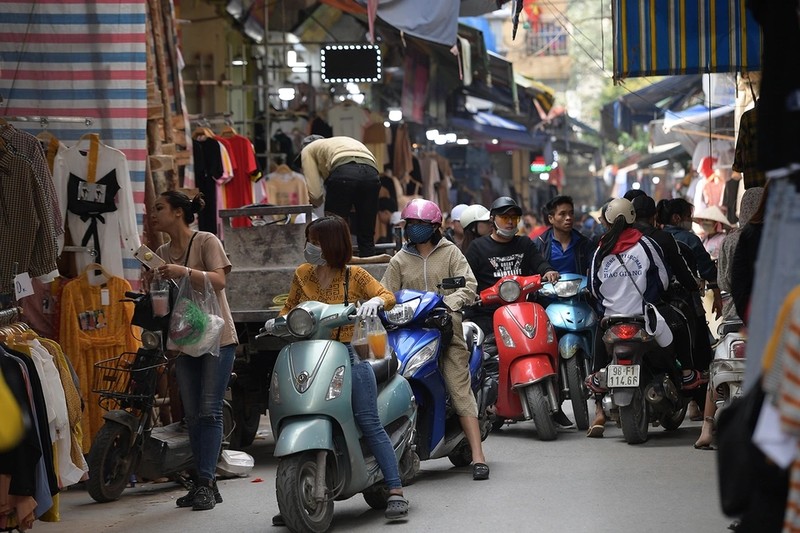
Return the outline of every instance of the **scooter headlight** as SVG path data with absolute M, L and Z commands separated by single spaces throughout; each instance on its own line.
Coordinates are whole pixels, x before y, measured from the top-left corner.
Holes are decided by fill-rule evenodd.
M 420 298 L 416 298 L 409 301 L 395 305 L 391 310 L 385 312 L 386 320 L 393 325 L 401 326 L 411 321 L 420 303 Z
M 289 312 L 286 321 L 287 327 L 290 333 L 296 337 L 307 337 L 312 334 L 316 326 L 316 321 L 313 315 L 308 310 L 298 307 Z
M 577 295 L 580 289 L 581 285 L 581 279 L 574 279 L 576 280 L 559 281 L 554 284 L 554 289 L 557 296 L 561 298 L 569 298 L 573 297 Z
M 521 287 L 517 281 L 513 280 L 506 280 L 500 284 L 498 293 L 501 299 L 508 303 L 511 303 L 515 301 L 520 297 L 521 291 Z
M 433 358 L 437 352 L 439 341 L 438 339 L 434 339 L 425 345 L 412 356 L 408 359 L 402 372 L 402 375 L 407 378 L 411 377 L 421 366 Z
M 345 366 L 340 366 L 335 370 L 329 385 L 328 391 L 325 398 L 326 401 L 332 400 L 339 397 L 343 389 L 345 370 Z
M 145 349 L 150 350 L 154 350 L 159 348 L 161 344 L 161 333 L 147 330 L 143 330 L 141 336 L 142 345 Z

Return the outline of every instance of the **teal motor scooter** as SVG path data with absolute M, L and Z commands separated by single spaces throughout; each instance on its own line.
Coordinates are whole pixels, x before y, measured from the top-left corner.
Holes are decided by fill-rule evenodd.
M 323 532 L 328 530 L 332 522 L 334 501 L 347 499 L 361 492 L 369 507 L 385 509 L 389 495 L 377 463 L 362 438 L 354 418 L 351 402 L 351 357 L 345 344 L 331 340 L 331 332 L 356 320 L 355 305 L 332 305 L 308 301 L 300 304 L 285 316 L 276 319 L 272 334 L 294 340 L 279 353 L 272 375 L 269 402 L 269 416 L 276 443 L 274 454 L 279 459 L 276 480 L 278 506 L 286 524 L 293 531 Z M 391 441 L 399 462 L 401 478 L 404 484 L 413 479 L 419 469 L 419 459 L 413 447 L 417 408 L 410 384 L 397 372 L 398 361 L 393 352 L 383 359 L 370 361 L 378 386 L 378 413 Z
M 590 393 L 583 382 L 590 373 L 598 324 L 597 316 L 588 300 L 587 278 L 581 275 L 568 273 L 562 275 L 555 284 L 545 283 L 538 293 L 549 300 L 546 310 L 549 319 L 556 331 L 560 358 L 561 398 L 570 398 L 577 428 L 584 432 L 589 426 L 589 412 L 587 402 Z

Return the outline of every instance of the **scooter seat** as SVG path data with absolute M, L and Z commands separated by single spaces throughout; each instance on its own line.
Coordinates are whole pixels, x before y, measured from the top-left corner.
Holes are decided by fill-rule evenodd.
M 371 359 L 367 360 L 371 367 L 375 375 L 377 384 L 379 385 L 388 381 L 396 374 L 399 367 L 399 362 L 393 350 L 390 350 L 390 356 L 382 359 Z
M 721 323 L 718 327 L 718 335 L 723 336 L 729 333 L 735 333 L 740 331 L 744 326 L 743 322 L 738 320 L 732 321 L 725 321 Z

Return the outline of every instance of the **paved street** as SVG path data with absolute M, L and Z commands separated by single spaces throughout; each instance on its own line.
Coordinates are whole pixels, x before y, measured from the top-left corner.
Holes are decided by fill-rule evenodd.
M 670 434 L 657 427 L 646 444 L 634 447 L 623 443 L 620 429 L 608 426 L 604 440 L 587 439 L 575 430 L 565 430 L 555 442 L 538 442 L 531 422 L 512 425 L 490 436 L 484 446 L 492 470 L 489 482 L 472 482 L 469 468 L 454 468 L 447 459 L 424 462 L 418 480 L 405 491 L 411 503 L 410 520 L 386 525 L 381 512 L 370 509 L 360 496 L 336 504 L 333 531 L 376 531 L 387 526 L 391 531 L 438 532 L 549 532 L 724 533 L 729 522 L 721 513 L 717 499 L 715 463 L 715 452 L 694 450 L 691 446 L 699 432 L 699 423 L 690 423 Z M 146 484 L 127 490 L 119 501 L 107 504 L 95 504 L 84 490 L 76 488 L 61 494 L 61 522 L 56 524 L 35 523 L 36 533 L 65 532 L 125 532 L 156 531 L 160 533 L 249 532 L 287 531 L 271 526 L 271 516 L 277 512 L 274 479 L 276 467 L 266 416 L 258 440 L 247 451 L 255 457 L 256 467 L 249 477 L 220 481 L 220 489 L 225 501 L 212 511 L 200 512 L 176 508 L 174 500 L 185 492 L 174 483 Z

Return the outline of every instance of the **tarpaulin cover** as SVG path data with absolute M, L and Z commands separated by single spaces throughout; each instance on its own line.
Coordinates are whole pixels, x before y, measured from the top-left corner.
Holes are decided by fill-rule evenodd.
M 146 132 L 147 107 L 146 72 L 146 17 L 147 3 L 143 0 L 46 0 L 36 1 L 0 2 L 0 89 L 3 102 L 0 117 L 66 117 L 89 118 L 92 124 L 50 122 L 46 129 L 70 147 L 85 133 L 98 133 L 102 142 L 124 152 L 128 162 L 138 225 L 141 233 L 144 213 L 144 188 L 147 153 Z M 127 251 L 123 250 L 123 264 L 126 279 L 138 281 L 140 265 Z M 11 122 L 14 126 L 35 134 L 43 129 L 39 123 Z
M 378 0 L 377 17 L 383 20 L 388 24 L 410 35 L 448 46 L 453 46 L 456 42 L 460 4 L 460 0 Z M 368 0 L 355 0 L 362 5 L 366 5 Z
M 614 24 L 614 76 L 619 79 L 628 77 L 760 70 L 761 46 L 761 29 L 746 9 L 744 0 L 613 0 Z

